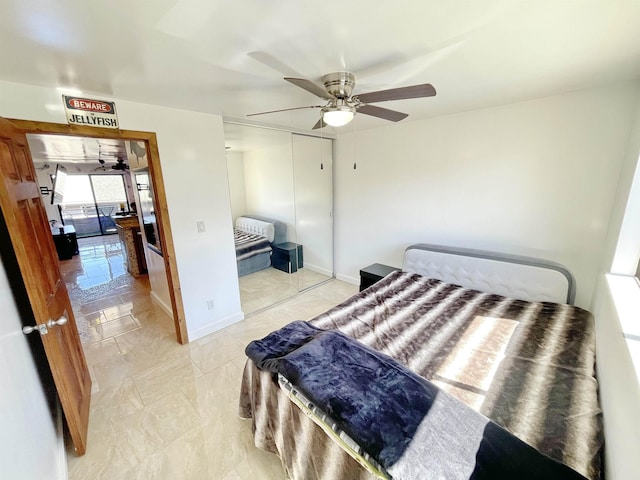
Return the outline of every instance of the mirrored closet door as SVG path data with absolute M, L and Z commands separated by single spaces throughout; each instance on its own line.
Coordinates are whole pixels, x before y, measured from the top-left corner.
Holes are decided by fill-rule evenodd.
M 329 279 L 333 276 L 332 140 L 292 133 L 287 131 L 226 122 L 225 135 L 231 204 L 242 307 L 245 315 L 258 311 Z
M 305 268 L 298 270 L 300 291 L 325 281 L 333 276 L 333 183 L 332 140 L 299 134 L 292 134 L 292 141 L 296 226 L 297 241 L 302 247 L 303 260 Z

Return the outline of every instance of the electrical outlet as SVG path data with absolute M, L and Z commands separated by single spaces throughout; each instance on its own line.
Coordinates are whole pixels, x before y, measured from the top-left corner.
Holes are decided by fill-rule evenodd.
M 215 304 L 214 300 L 207 300 L 207 306 L 208 310 L 213 310 L 215 308 Z
M 197 221 L 197 229 L 198 233 L 202 233 L 205 232 L 205 226 L 204 221 Z

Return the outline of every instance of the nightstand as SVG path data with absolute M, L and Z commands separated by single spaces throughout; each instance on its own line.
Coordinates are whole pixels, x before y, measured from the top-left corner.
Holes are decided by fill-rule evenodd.
M 303 246 L 292 242 L 284 242 L 286 243 L 275 244 L 273 245 L 272 266 L 277 269 L 287 273 L 295 273 L 299 268 L 303 268 Z
M 360 286 L 359 291 L 362 291 L 372 285 L 376 283 L 386 276 L 395 271 L 401 270 L 402 269 L 386 265 L 375 263 L 364 268 L 360 270 Z

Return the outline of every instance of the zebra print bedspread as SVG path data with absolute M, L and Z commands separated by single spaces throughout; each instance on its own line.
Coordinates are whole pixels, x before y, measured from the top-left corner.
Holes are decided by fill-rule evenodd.
M 245 232 L 240 230 L 234 229 L 234 239 L 237 261 L 245 259 L 258 254 L 272 251 L 271 245 L 268 239 L 259 235 Z
M 380 282 L 312 320 L 312 324 L 323 329 L 336 329 L 392 357 L 508 430 L 543 453 L 565 464 L 590 479 L 599 479 L 603 444 L 601 420 L 595 375 L 595 345 L 593 319 L 590 313 L 576 307 L 550 303 L 532 303 L 479 292 L 408 273 L 395 272 Z M 279 455 L 289 476 L 296 479 L 374 478 L 324 435 L 320 428 L 302 414 L 277 387 L 269 373 L 259 372 L 250 361 L 245 369 L 240 402 L 242 416 L 253 418 L 256 445 Z

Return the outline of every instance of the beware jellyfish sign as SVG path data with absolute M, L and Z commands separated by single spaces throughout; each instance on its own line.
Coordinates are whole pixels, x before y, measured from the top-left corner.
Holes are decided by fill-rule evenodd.
M 118 124 L 115 102 L 111 102 L 99 100 L 83 98 L 73 96 L 63 95 L 63 101 L 68 122 L 71 125 L 79 125 L 118 129 Z

